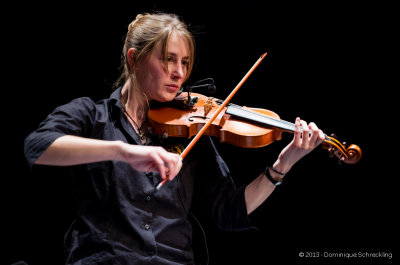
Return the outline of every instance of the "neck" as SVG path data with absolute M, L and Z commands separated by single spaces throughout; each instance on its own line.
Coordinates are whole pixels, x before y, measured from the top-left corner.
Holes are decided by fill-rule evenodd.
M 121 91 L 121 103 L 124 108 L 128 113 L 139 125 L 143 123 L 146 118 L 149 106 L 146 95 L 138 89 L 134 87 L 129 79 L 124 85 Z

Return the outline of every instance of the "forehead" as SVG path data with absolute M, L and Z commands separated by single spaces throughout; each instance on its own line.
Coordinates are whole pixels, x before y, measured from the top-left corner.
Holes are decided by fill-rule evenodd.
M 167 52 L 170 54 L 174 54 L 179 57 L 189 57 L 190 55 L 188 44 L 185 38 L 177 33 L 176 32 L 172 32 L 169 38 L 167 46 L 168 48 Z

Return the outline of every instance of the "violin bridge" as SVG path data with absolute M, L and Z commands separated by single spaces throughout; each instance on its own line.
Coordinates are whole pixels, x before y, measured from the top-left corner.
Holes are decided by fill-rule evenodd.
M 208 98 L 204 105 L 204 118 L 206 118 L 206 117 L 211 110 L 212 108 L 212 99 L 210 98 Z

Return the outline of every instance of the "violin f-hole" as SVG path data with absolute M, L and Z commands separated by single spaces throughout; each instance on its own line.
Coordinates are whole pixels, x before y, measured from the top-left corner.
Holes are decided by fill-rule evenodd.
M 194 120 L 192 119 L 197 118 L 205 120 L 210 119 L 208 117 L 204 116 L 195 115 L 193 116 L 188 117 L 188 121 L 193 122 Z

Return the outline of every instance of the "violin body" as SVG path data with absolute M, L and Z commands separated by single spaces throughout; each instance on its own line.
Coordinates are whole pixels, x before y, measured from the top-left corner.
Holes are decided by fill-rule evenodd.
M 219 106 L 216 99 L 211 99 L 201 94 L 194 93 L 190 95 L 198 98 L 197 104 L 190 109 L 181 109 L 170 106 L 158 107 L 151 108 L 148 114 L 149 121 L 149 125 L 151 132 L 166 137 L 180 137 L 191 138 L 197 134 L 207 121 L 216 111 Z M 217 137 L 222 142 L 245 148 L 256 148 L 263 147 L 277 140 L 281 139 L 281 131 L 252 123 L 238 118 L 226 113 L 227 106 L 217 116 L 210 126 L 205 132 L 206 135 Z M 279 120 L 279 115 L 272 111 L 264 109 L 241 107 L 241 108 L 275 118 Z M 206 109 L 207 101 L 212 104 L 208 114 Z M 187 93 L 183 93 L 182 97 L 187 97 Z
M 196 103 L 187 107 L 181 108 L 167 104 L 163 104 L 150 108 L 148 113 L 149 125 L 149 130 L 153 133 L 166 137 L 178 137 L 191 138 L 195 136 L 200 132 L 211 117 L 214 117 L 213 121 L 202 134 L 213 136 L 219 138 L 221 142 L 245 148 L 257 148 L 266 146 L 273 142 L 282 138 L 282 132 L 294 132 L 295 128 L 293 123 L 281 120 L 278 114 L 272 111 L 264 109 L 256 108 L 243 107 L 232 104 L 226 106 L 217 114 L 221 101 L 214 98 L 207 97 L 201 94 L 195 93 L 189 94 L 185 92 L 175 99 L 184 102 L 182 106 L 188 106 L 185 102 L 191 97 L 196 98 Z M 342 161 L 348 164 L 352 164 L 356 163 L 361 159 L 362 153 L 361 149 L 356 145 L 352 144 L 348 146 L 339 142 L 335 136 L 326 136 L 322 147 L 329 150 L 330 156 L 336 156 Z

